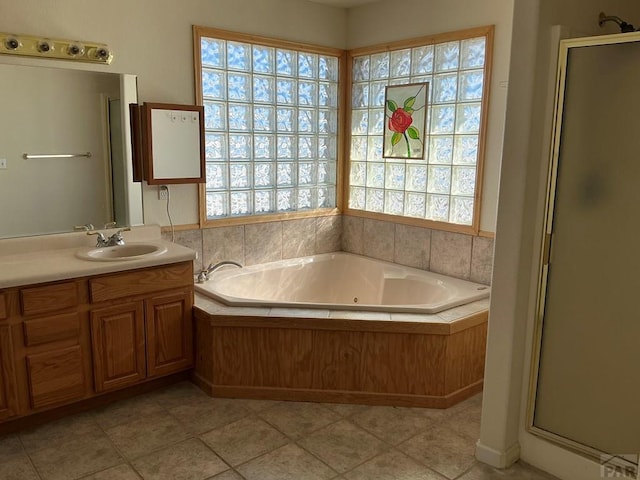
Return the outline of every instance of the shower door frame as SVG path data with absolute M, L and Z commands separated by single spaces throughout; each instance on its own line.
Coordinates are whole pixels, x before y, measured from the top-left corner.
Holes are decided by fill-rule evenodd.
M 534 420 L 542 342 L 543 324 L 546 301 L 549 262 L 553 245 L 553 225 L 561 138 L 568 62 L 570 49 L 576 48 L 640 42 L 640 32 L 565 39 L 560 40 L 556 78 L 556 86 L 552 124 L 552 131 L 549 155 L 543 229 L 537 239 L 540 253 L 538 268 L 538 280 L 536 296 L 536 305 L 531 364 L 526 412 L 526 431 L 589 458 L 600 461 L 602 455 L 607 453 L 569 439 L 534 425 Z

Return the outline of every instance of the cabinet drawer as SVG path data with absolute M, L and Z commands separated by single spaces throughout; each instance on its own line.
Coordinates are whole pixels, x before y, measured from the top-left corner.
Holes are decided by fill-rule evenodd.
M 32 346 L 64 340 L 78 338 L 80 334 L 80 316 L 76 313 L 61 315 L 41 319 L 27 320 L 24 323 L 24 332 L 25 346 Z
M 103 276 L 89 280 L 90 298 L 93 303 L 161 291 L 167 289 L 178 288 L 193 285 L 193 269 L 192 262 L 184 262 L 178 264 L 129 272 Z
M 77 306 L 79 302 L 77 288 L 75 282 L 68 282 L 64 283 L 23 289 L 20 292 L 22 311 L 23 315 L 33 315 L 63 310 L 64 309 Z

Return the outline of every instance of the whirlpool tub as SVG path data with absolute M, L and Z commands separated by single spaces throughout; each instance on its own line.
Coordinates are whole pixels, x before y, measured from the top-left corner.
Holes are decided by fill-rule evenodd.
M 212 396 L 222 397 L 371 404 L 446 408 L 482 390 L 490 287 L 346 253 L 332 253 L 241 268 L 224 267 L 212 274 L 209 281 L 196 285 L 195 324 L 196 353 L 193 380 Z
M 451 308 L 488 297 L 490 290 L 488 286 L 457 279 L 417 269 L 347 253 L 330 253 L 241 268 L 226 266 L 212 274 L 209 281 L 195 286 L 197 291 L 230 306 L 288 307 L 391 312 L 437 313 Z

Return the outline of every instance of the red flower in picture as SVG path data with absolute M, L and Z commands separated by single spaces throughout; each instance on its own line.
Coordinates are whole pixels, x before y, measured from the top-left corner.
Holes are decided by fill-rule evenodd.
M 386 103 L 388 122 L 388 129 L 393 133 L 391 137 L 391 146 L 393 147 L 405 139 L 407 150 L 406 158 L 411 158 L 411 140 L 421 142 L 420 133 L 419 129 L 414 124 L 413 112 L 425 108 L 425 104 L 419 107 L 415 106 L 416 100 L 425 85 L 421 85 L 416 95 L 408 96 L 400 107 L 394 100 L 387 98 Z
M 413 122 L 413 119 L 411 114 L 407 112 L 402 108 L 397 108 L 392 114 L 389 120 L 389 128 L 391 131 L 403 134 L 410 127 Z

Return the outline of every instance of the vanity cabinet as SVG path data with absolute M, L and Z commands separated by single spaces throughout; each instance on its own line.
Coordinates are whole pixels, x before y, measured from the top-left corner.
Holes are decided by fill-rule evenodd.
M 187 369 L 193 365 L 192 309 L 193 301 L 193 279 L 191 263 L 113 275 L 90 280 L 90 289 L 92 300 L 109 302 L 109 306 L 91 310 L 91 337 L 93 350 L 95 387 L 97 392 L 112 390 L 140 382 L 145 379 L 166 375 Z
M 193 268 L 191 260 L 179 263 L 58 282 L 0 290 L 0 421 L 31 414 L 90 398 L 96 395 L 188 369 L 193 363 L 192 307 L 193 303 Z

